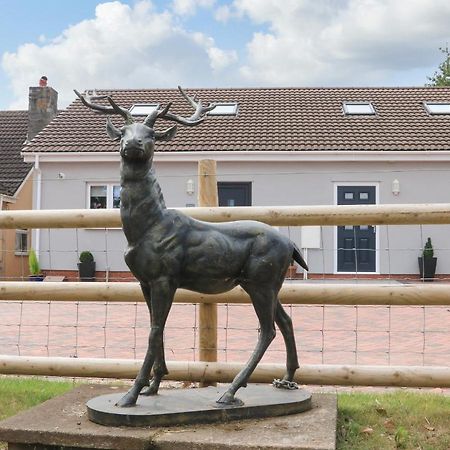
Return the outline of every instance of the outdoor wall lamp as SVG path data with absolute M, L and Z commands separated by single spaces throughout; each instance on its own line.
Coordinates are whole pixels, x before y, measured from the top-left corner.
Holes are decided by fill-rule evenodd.
M 188 179 L 186 183 L 186 193 L 189 195 L 193 195 L 195 190 L 194 187 L 194 181 L 192 179 Z
M 394 179 L 392 182 L 392 191 L 393 195 L 398 196 L 400 193 L 400 183 L 398 179 Z

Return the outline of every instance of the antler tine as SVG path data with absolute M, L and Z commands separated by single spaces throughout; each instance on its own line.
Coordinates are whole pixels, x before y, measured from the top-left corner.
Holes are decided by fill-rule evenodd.
M 134 119 L 129 111 L 121 107 L 114 102 L 110 96 L 97 96 L 99 95 L 91 96 L 88 94 L 82 94 L 75 90 L 74 91 L 75 93 L 85 106 L 96 111 L 100 112 L 104 114 L 120 114 L 125 119 L 127 123 L 133 123 Z M 92 102 L 93 98 L 99 99 L 103 98 L 107 98 L 112 107 L 110 107 L 96 104 Z
M 170 108 L 173 102 L 169 102 L 164 108 L 160 109 L 159 108 L 154 111 L 147 116 L 143 123 L 149 127 L 152 129 L 157 119 L 160 117 L 164 118 L 165 114 L 166 115 Z
M 116 113 L 114 109 L 110 107 L 105 106 L 96 104 L 91 102 L 91 98 L 89 95 L 80 93 L 76 90 L 74 90 L 74 91 L 77 96 L 85 106 L 99 112 L 107 114 L 114 114 Z
M 113 108 L 114 112 L 121 115 L 126 121 L 127 125 L 128 124 L 134 123 L 134 119 L 131 113 L 126 109 L 121 107 L 117 104 L 115 102 L 109 95 L 107 98 L 109 102 Z
M 181 94 L 186 100 L 195 110 L 194 114 L 187 118 L 168 112 L 165 113 L 165 114 L 158 116 L 164 119 L 174 121 L 187 126 L 194 126 L 202 123 L 205 117 L 204 116 L 207 112 L 212 110 L 216 105 L 214 104 L 210 104 L 207 106 L 203 106 L 201 101 L 197 99 L 197 94 L 193 97 L 188 96 L 184 90 L 179 86 L 178 87 Z

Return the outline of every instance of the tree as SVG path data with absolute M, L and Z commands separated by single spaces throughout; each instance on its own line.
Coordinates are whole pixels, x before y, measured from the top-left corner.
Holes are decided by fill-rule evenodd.
M 444 48 L 438 48 L 445 56 L 445 60 L 439 65 L 438 69 L 432 77 L 426 77 L 431 82 L 426 85 L 429 86 L 450 86 L 450 53 L 448 45 Z

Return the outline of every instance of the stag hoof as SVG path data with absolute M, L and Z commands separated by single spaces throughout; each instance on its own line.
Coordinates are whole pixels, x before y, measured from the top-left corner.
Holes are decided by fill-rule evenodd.
M 278 379 L 274 379 L 272 383 L 273 386 L 277 388 L 283 389 L 294 390 L 299 388 L 297 383 L 296 382 L 283 379 L 283 380 Z
M 115 406 L 122 407 L 132 407 L 136 405 L 136 400 L 137 400 L 134 394 L 130 392 L 127 392 L 116 404 Z
M 145 396 L 150 396 L 157 395 L 159 386 L 159 383 L 158 385 L 150 384 L 150 386 L 146 387 L 141 391 L 140 395 Z
M 227 392 L 222 395 L 220 399 L 215 402 L 220 406 L 243 406 L 244 402 L 238 398 L 237 398 L 232 394 Z

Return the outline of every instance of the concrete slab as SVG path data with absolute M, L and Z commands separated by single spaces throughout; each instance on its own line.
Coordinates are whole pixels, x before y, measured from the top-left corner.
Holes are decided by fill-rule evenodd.
M 88 420 L 85 403 L 95 396 L 117 392 L 117 388 L 103 385 L 84 385 L 70 392 L 21 413 L 0 423 L 0 441 L 10 442 L 10 448 L 16 450 L 34 449 L 39 450 L 58 448 L 82 449 L 143 450 L 149 449 L 168 450 L 238 449 L 335 450 L 337 403 L 335 394 L 312 394 L 312 409 L 301 414 L 272 418 L 240 420 L 221 424 L 197 425 L 157 428 L 133 428 L 109 427 L 96 424 Z

